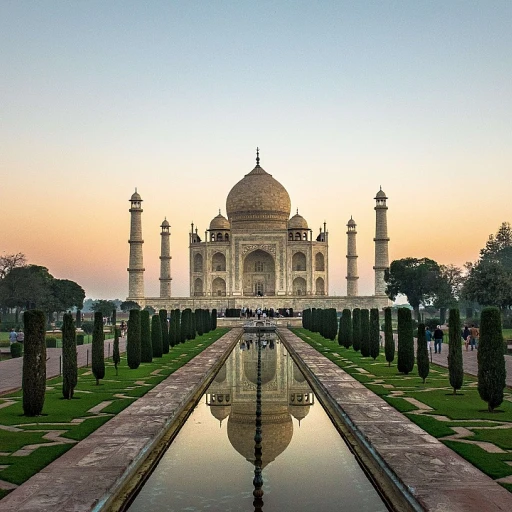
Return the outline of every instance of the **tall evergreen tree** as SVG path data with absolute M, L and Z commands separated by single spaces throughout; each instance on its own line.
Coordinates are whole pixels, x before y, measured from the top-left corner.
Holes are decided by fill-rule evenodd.
M 113 362 L 115 367 L 116 373 L 116 377 L 118 374 L 118 366 L 120 362 L 120 356 L 119 339 L 121 334 L 121 330 L 120 329 L 116 327 L 114 330 L 113 352 Z
M 352 341 L 354 350 L 357 352 L 361 350 L 361 309 L 355 307 L 352 312 Z
M 182 313 L 180 309 L 176 309 L 173 311 L 177 314 L 175 316 L 176 340 L 176 344 L 182 343 L 184 341 L 182 338 L 182 332 L 181 321 Z
M 429 359 L 427 347 L 427 342 L 425 334 L 425 324 L 421 323 L 418 325 L 417 340 L 417 358 L 418 374 L 422 379 L 424 384 L 427 377 L 429 373 Z
M 162 334 L 160 316 L 156 314 L 152 316 L 151 330 L 152 352 L 153 357 L 162 357 L 163 353 L 162 348 Z M 172 326 L 172 319 L 171 324 Z
M 361 309 L 360 315 L 361 335 L 361 345 L 360 350 L 363 357 L 370 357 L 370 326 L 369 309 Z
M 143 310 L 140 312 L 141 328 L 141 362 L 152 362 L 152 345 L 150 325 L 150 314 L 148 310 Z
M 169 353 L 170 345 L 169 329 L 168 316 L 167 310 L 161 309 L 159 312 L 161 322 L 162 340 L 162 350 L 163 354 Z
M 409 374 L 412 370 L 414 366 L 414 343 L 412 321 L 411 310 L 407 308 L 399 308 L 397 312 L 398 314 L 398 349 L 397 368 L 400 373 Z
M 190 319 L 189 339 L 193 341 L 196 337 L 196 331 L 197 333 L 196 324 L 196 316 L 195 314 L 191 309 L 190 318 Z
M 504 353 L 500 310 L 495 307 L 487 307 L 482 310 L 480 322 L 480 335 L 477 358 L 478 358 L 478 389 L 480 396 L 488 405 L 488 411 L 491 412 L 503 402 L 504 394 L 504 389 L 506 385 L 506 371 Z
M 215 330 L 217 327 L 217 311 L 216 309 L 212 309 L 211 316 L 211 330 Z
M 380 335 L 379 314 L 379 310 L 376 308 L 372 308 L 370 311 L 370 335 L 369 333 L 370 341 L 370 355 L 374 360 L 378 357 L 380 349 Z
M 346 308 L 342 312 L 340 319 L 340 326 L 338 336 L 338 343 L 348 349 L 352 344 L 352 318 L 350 309 Z
M 203 310 L 199 308 L 195 310 L 196 330 L 198 335 L 200 336 L 205 332 L 205 328 L 203 322 L 203 315 L 202 317 Z
M 115 329 L 117 325 L 117 310 L 115 307 L 112 311 L 111 322 L 111 326 L 112 324 L 113 329 Z M 116 331 L 111 331 L 114 332 Z
M 384 330 L 385 344 L 384 348 L 386 360 L 388 362 L 388 366 L 390 366 L 394 359 L 395 351 L 395 343 L 393 335 L 392 320 L 392 311 L 390 307 L 384 308 L 385 318 Z
M 464 373 L 463 366 L 463 360 L 461 336 L 461 330 L 460 313 L 458 308 L 449 310 L 449 335 L 448 360 L 449 380 L 455 394 L 458 389 L 462 389 Z
M 141 358 L 141 333 L 140 310 L 136 309 L 131 309 L 129 314 L 126 349 L 127 363 L 130 369 L 136 369 L 140 366 Z
M 98 311 L 94 313 L 94 322 L 92 342 L 92 372 L 96 380 L 96 384 L 99 385 L 99 380 L 104 378 L 105 373 L 104 350 L 104 345 L 103 316 L 102 312 Z
M 319 310 L 316 308 L 312 308 L 311 311 L 311 332 L 319 332 Z
M 76 339 L 76 331 L 72 314 L 70 313 L 63 314 L 62 337 L 62 364 L 63 386 L 62 390 L 64 399 L 72 399 L 77 382 L 78 375 L 77 364 Z
M 75 326 L 77 329 L 81 327 L 81 324 L 82 314 L 80 309 L 77 309 L 76 314 Z
M 46 347 L 45 336 L 46 318 L 44 312 L 37 310 L 28 310 L 23 313 L 24 331 L 25 336 L 24 341 L 23 363 L 22 378 L 23 402 L 23 410 L 25 416 L 37 416 L 41 414 L 44 406 L 46 385 Z
M 169 344 L 171 348 L 175 346 L 178 342 L 178 334 L 176 328 L 176 310 L 172 310 L 170 313 L 169 326 Z

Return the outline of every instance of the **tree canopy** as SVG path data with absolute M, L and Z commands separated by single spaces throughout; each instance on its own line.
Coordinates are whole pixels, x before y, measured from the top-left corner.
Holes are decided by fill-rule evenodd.
M 139 304 L 137 302 L 129 300 L 130 301 L 125 301 L 121 303 L 120 307 L 122 311 L 128 311 L 134 309 L 140 310 L 141 309 Z
M 101 299 L 94 302 L 91 309 L 95 312 L 101 312 L 103 317 L 110 317 L 113 311 L 113 310 L 117 309 L 114 301 Z

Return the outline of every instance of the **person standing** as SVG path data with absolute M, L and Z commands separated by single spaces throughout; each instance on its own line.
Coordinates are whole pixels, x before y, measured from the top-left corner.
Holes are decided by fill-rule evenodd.
M 470 329 L 469 328 L 470 334 L 470 339 L 471 351 L 473 351 L 475 347 L 477 347 L 478 340 L 479 336 L 479 330 L 473 323 Z
M 466 351 L 468 351 L 468 347 L 470 342 L 470 331 L 466 324 L 462 333 L 462 337 L 464 341 L 465 345 Z
M 14 328 L 12 328 L 9 334 L 9 340 L 10 344 L 16 343 L 17 341 L 17 334 Z
M 16 336 L 16 341 L 19 343 L 23 343 L 24 341 L 24 331 L 20 328 Z
M 441 350 L 444 334 L 442 330 L 440 325 L 437 325 L 437 326 L 434 332 L 434 343 L 435 353 L 441 353 Z
M 425 332 L 425 336 L 427 343 L 427 349 L 430 354 L 431 347 L 432 333 L 429 327 L 427 325 Z

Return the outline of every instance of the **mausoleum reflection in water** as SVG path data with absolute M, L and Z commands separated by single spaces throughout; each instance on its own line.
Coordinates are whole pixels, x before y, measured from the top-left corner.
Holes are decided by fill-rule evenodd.
M 246 333 L 218 373 L 205 394 L 130 507 L 131 511 L 181 510 L 238 511 L 256 510 L 275 511 L 309 511 L 314 507 L 324 511 L 386 511 L 386 507 L 334 427 L 300 371 L 274 333 L 266 333 L 261 340 L 261 406 L 262 437 L 260 463 L 255 460 L 255 434 L 258 355 L 256 334 Z M 258 507 L 253 506 L 253 479 L 255 462 L 261 464 L 264 496 Z

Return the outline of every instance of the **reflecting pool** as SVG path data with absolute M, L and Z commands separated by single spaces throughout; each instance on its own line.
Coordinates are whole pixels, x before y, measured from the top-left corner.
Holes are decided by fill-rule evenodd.
M 245 335 L 231 354 L 144 486 L 129 508 L 130 512 L 149 511 L 246 511 L 250 510 L 277 511 L 383 511 L 388 510 L 317 400 L 304 377 L 276 336 L 267 335 L 261 350 L 262 427 L 261 462 L 263 481 L 263 505 L 253 506 L 257 372 L 257 343 L 254 335 Z

